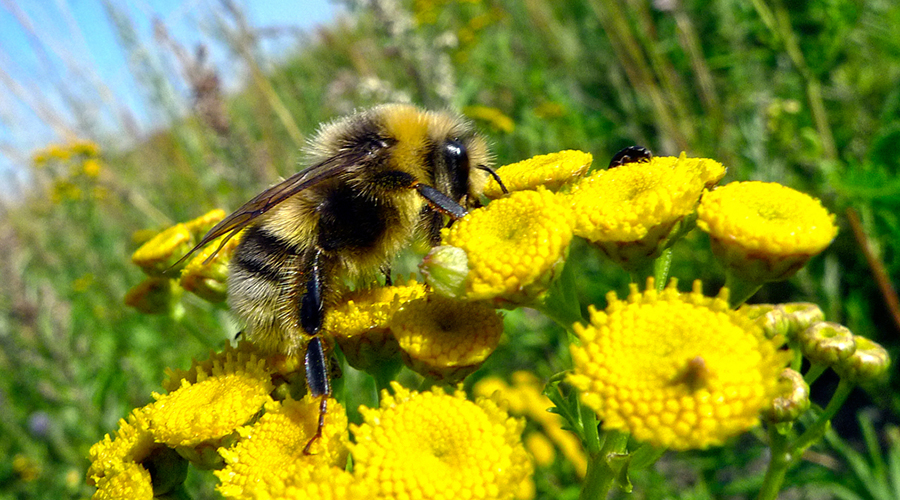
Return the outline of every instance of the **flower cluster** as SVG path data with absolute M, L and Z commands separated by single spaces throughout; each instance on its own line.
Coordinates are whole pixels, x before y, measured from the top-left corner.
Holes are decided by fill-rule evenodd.
M 365 423 L 349 426 L 345 409 L 330 397 L 323 428 L 308 454 L 303 450 L 316 433 L 319 416 L 319 398 L 307 395 L 297 401 L 289 396 L 277 401 L 275 386 L 289 379 L 270 359 L 259 356 L 251 344 L 243 342 L 194 365 L 189 371 L 173 371 L 165 384 L 171 392 L 155 396 L 156 401 L 134 411 L 120 422 L 118 430 L 91 447 L 88 482 L 98 488 L 94 498 L 147 498 L 174 493 L 183 481 L 189 463 L 201 469 L 213 469 L 220 482 L 217 490 L 226 498 L 296 498 L 301 495 L 329 498 L 395 498 L 400 494 L 429 499 L 450 493 L 465 498 L 528 498 L 529 489 L 520 487 L 532 476 L 531 460 L 520 440 L 524 422 L 510 417 L 497 400 L 485 397 L 471 403 L 461 391 L 450 395 L 438 388 L 425 392 L 410 391 L 394 383 L 391 394 L 384 390 L 379 408 L 360 408 Z M 344 469 L 350 454 L 355 466 L 352 473 Z M 348 430 L 354 433 L 355 442 L 350 442 Z
M 441 231 L 441 244 L 431 250 L 418 267 L 426 280 L 342 291 L 328 303 L 321 332 L 328 353 L 336 344 L 351 367 L 371 373 L 382 390 L 378 408 L 360 407 L 361 423 L 351 424 L 340 402 L 304 396 L 303 358 L 260 353 L 244 342 L 184 371 L 172 371 L 156 401 L 131 413 L 113 438 L 108 436 L 91 450 L 90 482 L 98 486 L 98 496 L 165 494 L 183 479 L 185 462 L 216 470 L 221 494 L 230 498 L 350 498 L 533 498 L 533 464 L 552 465 L 558 450 L 589 485 L 599 482 L 597 475 L 628 476 L 620 463 L 651 463 L 640 449 L 690 450 L 718 446 L 759 425 L 775 426 L 786 436 L 810 407 L 810 384 L 829 367 L 843 378 L 836 402 L 849 393 L 845 386 L 875 381 L 886 372 L 891 359 L 881 346 L 826 319 L 812 304 L 740 305 L 764 283 L 786 279 L 828 246 L 837 233 L 834 218 L 816 199 L 775 183 L 739 182 L 716 188 L 726 169 L 714 160 L 682 155 L 617 162 L 615 168 L 590 171 L 591 154 L 566 150 L 501 167 L 484 189 L 489 202 Z M 125 302 L 147 312 L 169 311 L 177 294 L 184 289 L 213 302 L 225 300 L 229 258 L 239 238 L 198 250 L 182 268 L 183 257 L 225 213 L 218 211 L 168 229 L 146 242 L 132 258 L 150 277 L 130 292 Z M 402 363 L 430 383 L 456 384 L 479 368 L 500 342 L 504 320 L 497 310 L 522 306 L 537 308 L 572 332 L 572 369 L 554 377 L 553 390 L 541 393 L 543 382 L 527 372 L 513 373 L 511 385 L 494 376 L 483 379 L 474 386 L 474 402 L 459 390 L 410 391 L 394 381 Z M 633 276 L 627 298 L 610 291 L 605 309 L 589 306 L 585 319 L 573 291 L 562 289 L 570 245 L 579 237 Z M 659 258 L 696 226 L 709 235 L 713 252 L 727 270 L 726 286 L 713 296 L 704 295 L 699 280 L 688 293 L 680 291 Z M 532 427 L 522 439 L 525 424 L 508 413 L 528 418 Z M 629 453 L 629 438 L 643 446 Z M 795 452 L 809 443 L 800 437 Z M 168 270 L 181 272 L 177 283 Z M 804 357 L 810 369 L 801 375 Z
M 107 188 L 97 182 L 103 172 L 104 166 L 100 156 L 101 151 L 98 145 L 92 141 L 82 140 L 76 140 L 66 144 L 52 144 L 40 150 L 34 152 L 32 156 L 32 164 L 35 170 L 43 176 L 48 176 L 50 180 L 49 188 L 51 201 L 55 203 L 61 203 L 65 201 L 78 201 L 86 199 L 104 199 L 108 194 Z

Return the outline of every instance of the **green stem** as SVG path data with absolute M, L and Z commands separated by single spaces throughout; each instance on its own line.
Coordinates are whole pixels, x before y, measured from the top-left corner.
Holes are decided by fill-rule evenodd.
M 665 287 L 667 283 L 673 258 L 673 252 L 672 247 L 667 247 L 662 253 L 654 262 L 654 279 L 657 292 L 661 292 Z
M 787 437 L 779 432 L 776 425 L 770 425 L 768 430 L 771 452 L 771 457 L 759 495 L 757 496 L 757 500 L 775 500 L 782 485 L 787 471 L 792 460 L 791 454 L 788 446 Z
M 849 382 L 846 378 L 842 378 L 831 399 L 826 407 L 814 423 L 805 430 L 792 444 L 792 450 L 797 454 L 801 453 L 821 438 L 827 430 L 830 422 L 849 396 L 855 386 L 854 382 Z
M 824 364 L 818 363 L 812 363 L 807 372 L 804 376 L 804 380 L 808 385 L 812 385 L 822 373 L 824 373 L 828 366 Z
M 773 425 L 769 426 L 770 444 L 772 455 L 760 493 L 756 500 L 775 500 L 783 482 L 787 471 L 800 457 L 807 448 L 823 437 L 828 428 L 830 422 L 854 388 L 854 384 L 842 378 L 839 384 L 827 406 L 812 425 L 807 428 L 801 435 L 789 443 L 788 438 L 777 430 L 777 426 Z
M 589 453 L 587 472 L 579 498 L 584 500 L 606 499 L 616 477 L 616 471 L 611 467 L 610 459 L 626 453 L 628 434 L 615 431 L 607 431 L 603 445 L 597 453 Z

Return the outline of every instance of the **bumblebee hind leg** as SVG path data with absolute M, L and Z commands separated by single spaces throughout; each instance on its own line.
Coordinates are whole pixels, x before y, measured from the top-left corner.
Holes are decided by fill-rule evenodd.
M 311 271 L 306 286 L 306 290 L 299 305 L 300 311 L 300 322 L 303 329 L 311 338 L 307 345 L 304 360 L 307 386 L 310 394 L 315 397 L 320 397 L 319 415 L 316 433 L 307 443 L 303 449 L 304 455 L 309 455 L 311 447 L 315 441 L 321 438 L 324 426 L 324 421 L 327 410 L 327 399 L 332 393 L 331 384 L 329 379 L 327 362 L 322 340 L 319 334 L 323 321 L 323 293 L 325 286 L 322 270 L 322 250 L 316 249 L 312 262 Z

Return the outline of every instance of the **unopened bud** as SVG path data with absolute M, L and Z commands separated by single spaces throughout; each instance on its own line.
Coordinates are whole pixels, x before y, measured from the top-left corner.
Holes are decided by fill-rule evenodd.
M 853 354 L 839 363 L 835 368 L 838 374 L 854 383 L 863 383 L 876 380 L 886 372 L 890 365 L 890 357 L 886 350 L 879 344 L 867 338 L 860 336 L 855 336 L 856 349 Z
M 783 423 L 795 421 L 810 408 L 810 394 L 809 387 L 801 374 L 787 367 L 779 377 L 779 381 L 782 385 L 783 391 L 773 400 L 771 405 L 762 411 L 761 417 L 771 423 Z
M 830 322 L 819 322 L 805 329 L 797 335 L 797 340 L 804 356 L 812 362 L 818 363 L 828 366 L 832 366 L 839 362 L 848 358 L 856 351 L 857 347 L 854 336 L 850 330 L 842 325 Z
M 434 291 L 443 296 L 454 298 L 463 298 L 466 293 L 465 281 L 469 272 L 467 253 L 461 248 L 445 245 L 433 248 L 425 257 L 419 267 L 424 276 L 426 281 Z

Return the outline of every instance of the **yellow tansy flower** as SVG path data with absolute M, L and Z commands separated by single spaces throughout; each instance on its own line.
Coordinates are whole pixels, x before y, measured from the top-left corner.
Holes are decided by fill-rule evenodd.
M 389 327 L 397 341 L 407 365 L 418 373 L 438 379 L 454 382 L 462 379 L 477 369 L 496 348 L 503 330 L 503 320 L 494 309 L 482 302 L 465 302 L 433 294 L 429 294 L 423 297 L 406 303 L 389 321 Z
M 138 500 L 152 500 L 154 496 L 150 473 L 139 464 L 131 462 L 124 466 L 123 470 L 114 475 L 100 478 L 96 481 L 97 490 L 92 497 L 92 500 L 119 500 L 123 499 Z
M 160 276 L 174 264 L 194 246 L 194 240 L 191 232 L 186 225 L 179 223 L 162 231 L 155 236 L 135 251 L 132 256 L 132 262 L 138 266 L 147 274 L 151 276 Z
M 592 162 L 592 154 L 580 151 L 569 150 L 554 153 L 536 156 L 527 160 L 499 167 L 496 172 L 509 191 L 516 191 L 532 189 L 542 186 L 554 192 L 584 176 Z M 492 199 L 500 198 L 505 194 L 495 179 L 490 178 L 484 189 L 485 196 Z
M 533 466 L 520 438 L 524 425 L 524 421 L 510 418 L 493 399 L 480 398 L 474 403 L 465 399 L 463 391 L 449 396 L 439 389 L 420 393 L 402 388 L 399 384 L 393 383 L 394 397 L 385 391 L 378 409 L 360 408 L 365 423 L 350 426 L 357 442 L 350 447 L 354 462 L 354 474 L 377 498 L 447 498 L 487 499 L 514 498 L 523 482 L 532 476 Z
M 132 410 L 126 419 L 120 419 L 119 428 L 112 437 L 109 433 L 100 441 L 91 447 L 89 453 L 91 464 L 87 472 L 87 483 L 99 487 L 103 485 L 104 490 L 111 493 L 121 485 L 135 485 L 134 481 L 140 478 L 146 477 L 146 485 L 150 485 L 149 472 L 145 476 L 133 466 L 143 469 L 140 464 L 162 445 L 156 443 L 150 431 L 146 408 Z M 136 492 L 143 487 L 134 486 Z M 123 474 L 122 478 L 114 479 Z
M 150 428 L 156 440 L 173 447 L 192 447 L 214 445 L 256 416 L 270 398 L 269 394 L 272 390 L 271 371 L 264 360 L 252 355 L 245 357 L 228 355 L 224 360 L 214 359 L 208 372 L 197 365 L 195 382 L 182 377 L 179 389 L 165 395 L 153 394 L 157 401 L 149 406 L 148 417 L 151 422 Z
M 316 464 L 311 466 L 303 467 L 291 467 L 291 474 L 287 475 L 279 474 L 265 479 L 266 490 L 257 489 L 253 498 L 257 500 L 290 500 L 305 499 L 328 500 L 363 500 L 376 498 L 362 486 L 353 476 L 350 472 L 338 467 Z
M 678 223 L 692 224 L 692 214 L 707 183 L 725 170 L 719 163 L 706 159 L 689 159 L 683 154 L 680 158 L 666 157 L 655 157 L 646 162 L 631 162 L 609 170 L 600 170 L 587 177 L 573 187 L 569 198 L 574 215 L 574 234 L 590 241 L 611 259 L 629 270 L 636 269 L 658 256 L 669 243 L 668 238 L 683 231 L 676 231 Z
M 132 256 L 132 262 L 140 267 L 150 276 L 158 276 L 169 269 L 185 255 L 189 252 L 204 233 L 225 216 L 224 210 L 217 209 L 185 223 L 179 223 L 162 231 L 138 248 Z
M 244 233 L 242 232 L 222 243 L 224 237 L 216 239 L 202 249 L 198 250 L 181 271 L 179 283 L 183 289 L 196 295 L 210 302 L 223 302 L 227 297 L 227 289 L 228 267 L 232 254 L 241 240 Z
M 303 454 L 303 449 L 316 432 L 318 422 L 320 397 L 307 396 L 300 400 L 289 399 L 282 402 L 271 402 L 266 405 L 266 413 L 254 424 L 238 428 L 240 439 L 233 448 L 220 448 L 219 452 L 225 460 L 226 468 L 214 472 L 221 482 L 218 489 L 222 495 L 228 498 L 245 498 L 255 493 L 261 498 L 268 498 L 269 492 L 276 493 L 287 484 L 293 484 L 289 478 L 304 469 L 322 466 L 344 467 L 346 461 L 348 436 L 346 412 L 336 400 L 329 398 L 322 436 L 315 442 L 309 455 Z
M 403 305 L 425 295 L 426 289 L 424 284 L 410 280 L 408 283 L 360 290 L 344 294 L 338 304 L 328 310 L 323 327 L 337 342 L 352 367 L 363 370 L 375 366 L 399 352 L 399 347 L 388 326 L 388 322 Z
M 462 249 L 466 255 L 468 272 L 460 296 L 468 300 L 492 300 L 498 307 L 530 303 L 546 291 L 564 262 L 572 236 L 570 213 L 555 194 L 539 187 L 536 191 L 518 191 L 487 206 L 473 211 L 447 229 L 442 230 L 443 245 Z M 427 260 L 422 271 L 429 275 L 434 275 L 427 267 Z
M 571 347 L 575 369 L 569 380 L 581 393 L 582 401 L 601 416 L 603 428 L 630 432 L 637 440 L 678 450 L 697 449 L 719 444 L 759 423 L 759 414 L 779 393 L 779 375 L 789 360 L 791 353 L 778 349 L 784 338 L 766 339 L 760 325 L 745 315 L 729 308 L 726 289 L 714 298 L 702 296 L 700 281 L 695 282 L 692 293 L 679 293 L 674 279 L 662 292 L 655 292 L 652 278 L 647 280 L 647 290 L 641 294 L 633 283 L 627 300 L 619 300 L 613 291 L 607 296 L 609 305 L 605 311 L 590 310 L 590 325 L 575 324 L 582 345 Z
M 698 209 L 698 226 L 710 235 L 713 252 L 728 269 L 747 281 L 760 283 L 787 279 L 807 263 L 810 258 L 824 250 L 837 234 L 834 218 L 817 200 L 805 194 L 776 183 L 754 182 L 734 182 L 705 194 Z
M 477 105 L 463 107 L 463 113 L 468 117 L 485 122 L 495 129 L 502 132 L 509 133 L 513 132 L 515 128 L 515 122 L 500 110 L 496 108 L 492 107 Z

